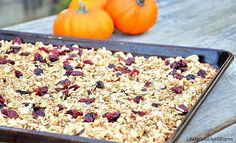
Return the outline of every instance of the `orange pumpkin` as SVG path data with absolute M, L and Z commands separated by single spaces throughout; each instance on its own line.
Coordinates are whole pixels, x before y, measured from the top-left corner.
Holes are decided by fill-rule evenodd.
M 99 8 L 104 9 L 107 2 L 107 0 L 83 0 L 83 1 L 85 4 L 88 10 L 95 8 Z M 69 5 L 69 9 L 76 9 L 80 6 L 79 5 L 80 0 L 72 0 Z
M 153 26 L 157 20 L 158 12 L 158 8 L 156 2 L 156 0 L 108 0 L 106 7 L 106 11 L 110 14 L 117 29 L 121 32 L 134 35 L 135 34 L 140 34 L 145 32 L 149 30 L 149 28 Z
M 112 34 L 114 30 L 114 25 L 112 20 L 107 12 L 103 10 L 98 8 L 87 11 L 84 4 L 80 2 L 80 8 L 76 10 L 74 9 L 68 9 L 63 11 L 57 16 L 53 26 L 54 34 L 57 35 L 70 36 L 84 38 L 102 39 L 106 39 L 110 37 Z

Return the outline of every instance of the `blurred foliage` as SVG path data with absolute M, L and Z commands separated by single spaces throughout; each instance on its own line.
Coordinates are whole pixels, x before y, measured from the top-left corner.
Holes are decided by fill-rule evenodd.
M 71 0 L 53 0 L 52 14 L 57 14 L 61 11 L 67 8 Z

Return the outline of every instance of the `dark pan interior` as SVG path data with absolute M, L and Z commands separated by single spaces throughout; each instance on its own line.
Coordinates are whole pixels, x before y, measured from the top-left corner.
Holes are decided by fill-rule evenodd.
M 11 40 L 19 36 L 24 42 L 33 43 L 40 41 L 45 44 L 62 45 L 70 45 L 77 44 L 84 48 L 98 48 L 105 47 L 109 50 L 114 51 L 123 51 L 127 53 L 131 53 L 135 55 L 146 56 L 158 56 L 163 58 L 170 57 L 175 57 L 179 56 L 186 57 L 194 54 L 200 56 L 200 62 L 208 63 L 219 69 L 218 73 L 204 93 L 201 96 L 190 112 L 186 116 L 186 117 L 168 142 L 175 142 L 181 132 L 188 123 L 188 122 L 192 117 L 197 109 L 206 97 L 217 81 L 229 65 L 233 59 L 233 55 L 229 52 L 223 50 L 209 49 L 193 48 L 176 46 L 160 45 L 151 44 L 133 43 L 127 42 L 105 41 L 95 40 L 83 39 L 64 37 L 55 37 L 51 35 L 46 35 L 26 33 L 11 31 L 0 30 L 0 40 Z M 81 143 L 85 142 L 96 143 L 102 143 L 106 142 L 109 143 L 109 141 L 99 140 L 74 136 L 63 135 L 59 134 L 55 134 L 43 132 L 12 128 L 4 127 L 0 127 L 0 141 L 9 142 L 20 143 L 24 142 L 25 143 L 62 143 L 66 142 L 71 143 L 77 142 Z

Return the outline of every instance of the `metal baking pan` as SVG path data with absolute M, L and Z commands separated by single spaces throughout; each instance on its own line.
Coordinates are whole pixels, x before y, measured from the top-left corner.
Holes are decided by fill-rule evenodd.
M 18 32 L 14 31 L 10 31 L 0 30 L 0 40 L 11 40 L 16 37 L 20 37 L 25 42 L 34 43 L 40 41 L 45 44 L 62 45 L 68 45 L 77 44 L 84 48 L 95 48 L 105 47 L 109 50 L 114 51 L 118 51 L 129 52 L 135 55 L 152 56 L 158 56 L 163 58 L 170 57 L 175 57 L 179 56 L 186 57 L 194 54 L 200 56 L 200 62 L 208 63 L 212 65 L 218 69 L 217 75 L 215 77 L 211 82 L 207 88 L 202 94 L 196 103 L 176 130 L 172 136 L 167 142 L 175 142 L 181 133 L 188 124 L 192 117 L 213 87 L 225 71 L 232 61 L 234 57 L 230 52 L 222 50 L 212 49 L 203 49 L 199 48 L 175 46 L 163 45 L 150 44 L 136 43 L 125 42 L 109 41 L 95 40 L 83 39 L 64 37 L 58 37 L 50 35 L 46 35 L 27 33 Z M 71 143 L 83 143 L 87 142 L 96 143 L 111 142 L 109 141 L 99 140 L 90 138 L 86 138 L 78 136 L 71 136 L 67 135 L 50 133 L 46 132 L 36 131 L 14 128 L 0 126 L 0 142 L 33 143 L 62 143 L 66 142 Z

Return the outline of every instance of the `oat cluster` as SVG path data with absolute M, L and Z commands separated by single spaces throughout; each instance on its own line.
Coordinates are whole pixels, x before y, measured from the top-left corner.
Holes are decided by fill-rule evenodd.
M 121 142 L 138 143 L 165 142 L 169 139 L 181 122 L 215 75 L 217 70 L 209 64 L 199 62 L 199 57 L 195 55 L 185 58 L 180 57 L 163 59 L 153 56 L 147 58 L 142 56 L 134 56 L 129 53 L 117 52 L 113 53 L 104 47 L 99 49 L 82 49 L 78 45 L 68 46 L 60 46 L 46 45 L 41 42 L 35 44 L 27 43 L 23 43 L 19 37 L 11 41 L 0 40 L 0 125 L 5 126 L 57 133 Z

